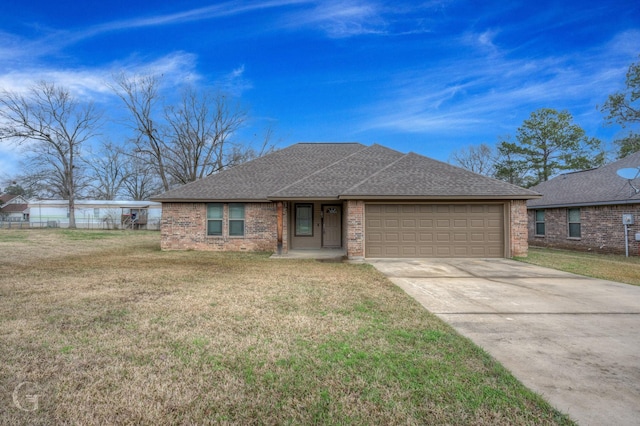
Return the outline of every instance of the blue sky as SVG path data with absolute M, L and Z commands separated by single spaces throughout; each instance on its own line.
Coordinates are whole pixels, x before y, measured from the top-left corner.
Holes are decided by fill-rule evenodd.
M 640 1 L 466 1 L 286 0 L 206 2 L 193 0 L 173 1 L 113 1 L 104 2 L 3 0 L 0 4 L 0 87 L 19 92 L 38 80 L 52 81 L 70 88 L 75 95 L 90 98 L 114 117 L 124 112 L 107 86 L 113 72 L 162 73 L 168 97 L 184 81 L 202 87 L 219 87 L 239 98 L 250 111 L 250 127 L 237 138 L 253 141 L 269 124 L 275 131 L 274 141 L 281 147 L 300 141 L 357 141 L 368 145 L 379 143 L 404 152 L 412 151 L 446 161 L 453 150 L 482 143 L 494 144 L 499 136 L 513 134 L 532 111 L 542 107 L 569 110 L 588 134 L 609 142 L 622 132 L 618 127 L 606 127 L 598 108 L 610 94 L 623 88 L 627 67 L 640 56 Z M 0 142 L 0 175 L 15 172 L 16 150 Z

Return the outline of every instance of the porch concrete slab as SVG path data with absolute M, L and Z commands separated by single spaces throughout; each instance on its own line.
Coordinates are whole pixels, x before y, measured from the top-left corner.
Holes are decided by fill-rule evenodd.
M 424 260 L 366 259 L 426 308 L 482 347 L 507 368 L 524 384 L 540 394 L 558 409 L 568 414 L 581 425 L 640 425 L 640 291 L 640 287 L 584 277 L 505 259 L 428 259 Z
M 294 250 L 290 250 L 286 253 L 280 254 L 275 253 L 269 258 L 278 259 L 312 259 L 329 261 L 328 260 L 342 261 L 346 256 L 346 251 L 343 249 L 298 249 Z

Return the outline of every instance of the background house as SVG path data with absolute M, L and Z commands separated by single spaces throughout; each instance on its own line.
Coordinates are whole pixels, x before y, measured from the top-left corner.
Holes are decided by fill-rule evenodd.
M 619 177 L 617 171 L 624 168 L 640 168 L 640 151 L 622 159 L 599 168 L 560 175 L 531 189 L 542 194 L 541 198 L 527 201 L 530 245 L 595 251 L 606 253 L 625 253 L 625 227 L 623 223 L 623 215 L 631 215 L 634 224 L 628 225 L 629 253 L 638 256 L 638 244 L 635 240 L 635 234 L 640 232 L 640 177 L 630 180 Z
M 5 194 L 0 194 L 0 222 L 8 222 L 8 227 L 12 223 L 17 223 L 28 222 L 29 218 L 28 209 L 28 201 L 23 197 L 19 195 Z
M 159 229 L 161 214 L 161 204 L 149 201 L 86 200 L 76 200 L 75 205 L 76 228 L 95 229 Z M 28 203 L 30 227 L 69 227 L 69 209 L 67 200 L 35 200 Z
M 153 200 L 162 202 L 161 244 L 164 249 L 230 250 L 258 250 L 280 252 L 310 249 L 342 249 L 351 258 L 374 257 L 508 257 L 527 254 L 526 200 L 540 196 L 534 192 L 413 153 L 406 154 L 378 145 L 367 146 L 357 143 L 300 143 L 159 195 Z

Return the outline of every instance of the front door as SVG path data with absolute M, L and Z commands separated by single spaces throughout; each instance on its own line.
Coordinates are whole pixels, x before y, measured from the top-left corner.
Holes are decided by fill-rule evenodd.
M 341 230 L 342 224 L 341 205 L 324 205 L 322 212 L 322 227 L 323 233 L 322 246 L 328 248 L 337 248 L 341 247 Z

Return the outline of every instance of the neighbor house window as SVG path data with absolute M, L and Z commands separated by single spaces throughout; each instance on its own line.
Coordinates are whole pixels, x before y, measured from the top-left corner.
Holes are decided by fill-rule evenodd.
M 236 203 L 229 203 L 229 236 L 244 236 L 245 230 L 245 220 L 245 208 L 244 204 Z
M 545 211 L 543 210 L 535 210 L 535 235 L 540 236 L 544 236 L 545 234 Z
M 211 203 L 207 205 L 207 235 L 220 236 L 222 235 L 223 207 L 223 203 Z
M 568 209 L 568 218 L 569 238 L 581 238 L 580 208 L 574 208 L 572 209 Z
M 313 236 L 313 204 L 296 204 L 295 215 L 295 236 Z

